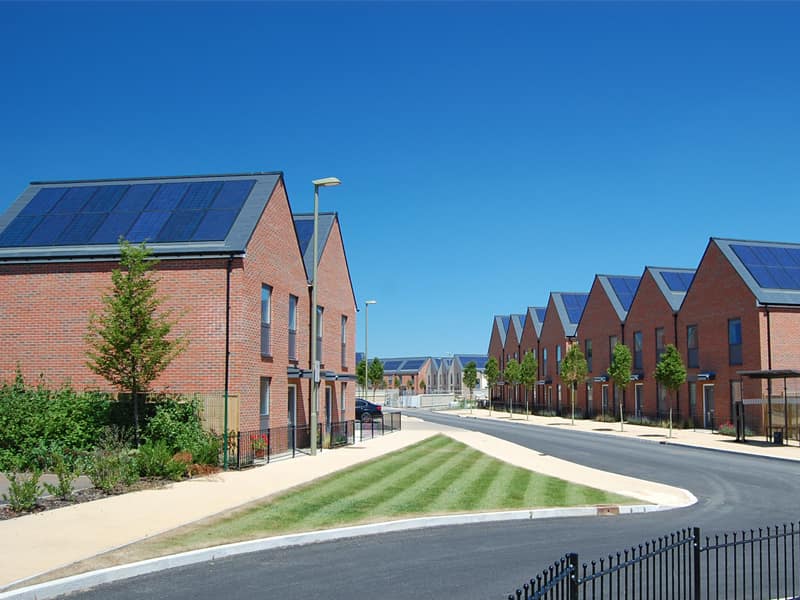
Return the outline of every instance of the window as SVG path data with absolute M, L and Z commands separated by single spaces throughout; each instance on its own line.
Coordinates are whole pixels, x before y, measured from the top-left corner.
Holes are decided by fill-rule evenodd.
M 297 360 L 296 347 L 297 323 L 297 311 L 298 297 L 291 295 L 289 297 L 289 321 L 288 319 L 289 326 L 288 355 L 290 360 Z
M 544 347 L 542 357 L 543 355 L 543 375 L 546 380 L 548 373 L 548 355 L 547 348 L 545 348 Z
M 633 339 L 634 348 L 633 359 L 633 365 L 634 369 L 643 369 L 642 344 L 642 331 L 638 331 L 634 332 Z
M 585 357 L 587 362 L 587 366 L 588 372 L 592 373 L 592 340 L 588 339 L 585 342 Z
M 341 365 L 342 369 L 346 369 L 348 364 L 347 357 L 347 316 L 343 315 L 341 317 Z
M 271 356 L 270 332 L 271 320 L 271 298 L 272 288 L 267 285 L 262 285 L 261 298 L 261 355 L 265 357 Z
M 697 339 L 697 325 L 687 325 L 687 367 L 692 368 L 698 368 L 699 366 L 698 337 Z
M 340 386 L 340 408 L 341 420 L 345 420 L 346 412 L 346 401 L 347 383 L 343 381 Z
M 270 415 L 270 389 L 271 379 L 267 377 L 262 377 L 260 380 L 260 394 L 259 413 L 262 417 Z
M 656 362 L 659 362 L 664 351 L 664 327 L 660 328 L 655 328 L 655 337 L 656 343 L 655 347 L 656 351 Z
M 741 365 L 743 361 L 742 358 L 742 342 L 741 319 L 737 318 L 728 320 L 728 333 L 729 355 L 729 365 Z
M 559 345 L 557 346 L 556 347 L 556 351 L 557 371 L 557 375 L 560 375 L 561 363 L 562 356 L 561 355 L 561 346 Z M 560 394 L 560 389 L 559 392 Z
M 614 348 L 617 344 L 618 343 L 618 339 L 616 335 L 611 335 L 613 336 L 609 336 L 609 365 L 610 365 L 613 359 L 613 354 Z
M 317 306 L 317 322 L 316 333 L 317 355 L 317 359 L 321 364 L 323 361 L 322 354 L 323 344 L 322 346 L 323 330 L 323 318 L 324 308 L 321 306 Z

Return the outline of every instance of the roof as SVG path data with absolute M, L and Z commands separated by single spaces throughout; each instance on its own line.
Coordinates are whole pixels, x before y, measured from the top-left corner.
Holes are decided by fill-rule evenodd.
M 0 260 L 48 260 L 114 258 L 119 256 L 118 240 L 121 236 L 133 243 L 146 242 L 155 255 L 210 255 L 244 253 L 253 232 L 276 186 L 283 176 L 280 172 L 263 173 L 69 181 L 33 182 L 0 218 Z
M 414 374 L 419 372 L 430 357 L 404 357 L 400 358 L 389 358 L 381 359 L 384 367 L 384 374 L 388 375 L 401 374 Z
M 682 303 L 687 291 L 693 280 L 696 269 L 647 267 L 644 269 L 650 273 L 659 289 L 667 301 L 674 312 L 678 311 Z
M 597 278 L 610 301 L 621 322 L 625 320 L 641 279 L 639 276 L 602 275 L 598 274 Z
M 754 295 L 757 301 L 762 304 L 779 304 L 800 305 L 800 244 L 791 243 L 754 241 L 712 238 L 708 244 L 715 243 Z
M 518 343 L 521 339 L 526 317 L 526 314 L 511 314 L 510 317 L 510 322 L 513 327 L 513 330 L 516 336 Z
M 578 324 L 582 315 L 589 293 L 560 292 L 551 292 L 551 296 L 560 319 L 566 336 L 571 337 L 575 336 Z
M 528 307 L 527 314 L 530 317 L 532 325 L 538 338 L 541 334 L 542 328 L 546 312 L 546 307 Z M 527 324 L 527 318 L 526 321 Z
M 475 362 L 478 371 L 483 371 L 488 360 L 488 355 L 456 355 L 455 358 L 459 364 L 462 369 L 470 362 Z
M 505 346 L 506 337 L 510 323 L 510 315 L 496 315 L 494 318 L 494 327 L 496 327 L 500 338 L 501 346 Z

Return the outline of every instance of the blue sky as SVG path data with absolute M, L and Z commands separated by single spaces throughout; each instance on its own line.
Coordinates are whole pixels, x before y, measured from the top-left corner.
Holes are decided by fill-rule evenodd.
M 93 178 L 283 170 L 294 210 L 312 210 L 314 177 L 338 176 L 344 185 L 321 191 L 321 209 L 339 211 L 362 319 L 364 299 L 379 300 L 370 310 L 369 350 L 371 357 L 486 352 L 493 315 L 545 304 L 550 291 L 588 291 L 595 273 L 640 275 L 645 265 L 695 267 L 710 236 L 799 242 L 800 156 L 800 3 L 327 3 L 0 4 L 0 51 L 3 87 L 0 102 L 0 208 L 4 211 L 31 180 Z M 363 330 L 359 322 L 357 349 L 363 350 Z

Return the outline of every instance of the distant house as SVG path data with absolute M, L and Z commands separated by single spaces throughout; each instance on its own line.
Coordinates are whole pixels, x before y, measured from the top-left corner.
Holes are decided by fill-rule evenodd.
M 487 390 L 487 386 L 485 374 L 485 367 L 488 360 L 488 355 L 463 355 L 459 354 L 454 356 L 453 364 L 454 380 L 457 384 L 457 394 L 464 397 L 469 397 L 470 390 L 464 382 L 464 369 L 469 362 L 474 362 L 476 366 L 477 382 L 476 386 L 471 391 L 473 396 L 483 396 Z
M 541 368 L 539 352 L 539 341 L 541 334 L 546 311 L 546 307 L 529 307 L 527 311 L 520 343 L 521 354 L 523 361 L 526 354 L 530 352 L 537 361 L 538 366 L 537 375 L 537 380 L 540 379 Z M 536 393 L 536 385 L 531 391 L 523 385 L 522 397 L 522 401 L 527 406 L 533 406 L 537 404 L 538 400 Z
M 158 259 L 159 288 L 178 317 L 175 333 L 187 335 L 189 346 L 154 383 L 152 390 L 198 395 L 211 405 L 220 404 L 226 393 L 231 401 L 230 428 L 242 431 L 307 423 L 310 392 L 309 265 L 302 241 L 308 230 L 306 216 L 293 217 L 281 172 L 247 174 L 32 183 L 0 218 L 0 313 L 4 319 L 0 334 L 0 378 L 10 378 L 17 366 L 31 382 L 41 374 L 54 385 L 68 381 L 80 388 L 110 389 L 107 382 L 87 369 L 85 336 L 90 313 L 102 310 L 101 297 L 111 286 L 110 272 L 118 266 L 120 236 L 134 243 L 145 242 Z M 323 407 L 318 419 L 354 419 L 354 360 L 355 303 L 337 218 L 328 215 L 319 268 L 318 299 L 324 317 L 314 337 L 321 346 L 324 365 L 322 375 Z

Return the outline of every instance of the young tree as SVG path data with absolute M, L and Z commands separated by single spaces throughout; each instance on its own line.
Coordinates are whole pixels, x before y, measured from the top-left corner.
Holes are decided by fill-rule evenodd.
M 673 344 L 668 343 L 658 363 L 657 363 L 654 375 L 656 381 L 662 385 L 674 394 L 678 389 L 686 380 L 687 372 L 682 360 L 679 352 Z M 670 438 L 672 430 L 672 408 L 670 405 Z
M 561 364 L 561 378 L 570 386 L 572 414 L 572 423 L 574 426 L 576 385 L 580 382 L 584 380 L 588 372 L 588 368 L 586 359 L 581 349 L 580 344 L 574 343 L 569 347 Z
M 422 392 L 424 394 L 426 390 L 426 384 L 425 380 L 421 380 L 419 385 Z
M 373 402 L 375 397 L 375 385 L 380 382 L 383 382 L 384 372 L 383 362 L 376 357 L 375 356 L 369 366 L 369 372 L 368 374 L 369 380 L 373 387 Z
M 493 357 L 488 359 L 484 372 L 487 380 L 489 400 L 489 413 L 491 417 L 492 403 L 492 390 L 499 378 L 499 368 L 497 360 Z
M 516 396 L 517 386 L 521 380 L 521 367 L 517 360 L 512 358 L 508 362 L 504 371 L 504 378 L 507 383 L 512 385 L 513 393 L 513 399 L 509 406 L 509 414 L 510 418 L 513 418 L 513 402 L 516 401 Z
M 632 356 L 628 347 L 618 342 L 613 349 L 613 354 L 610 366 L 609 365 L 608 373 L 613 382 L 613 384 L 621 389 L 623 394 L 630 381 L 632 364 Z M 623 417 L 623 402 L 621 402 L 619 407 L 620 415 L 620 424 L 622 429 Z
M 470 410 L 472 407 L 472 399 L 473 389 L 477 383 L 477 366 L 474 361 L 470 361 L 465 365 L 463 373 L 463 383 L 469 389 Z
M 532 352 L 528 351 L 524 356 L 521 365 L 521 371 L 520 376 L 521 382 L 527 391 L 526 396 L 526 420 L 529 414 L 528 396 L 534 391 L 538 375 L 538 362 Z
M 401 386 L 401 379 L 399 376 L 395 376 L 394 378 L 394 382 L 393 387 L 398 388 L 398 390 Z
M 125 240 L 120 240 L 120 268 L 112 270 L 112 289 L 101 298 L 104 306 L 101 314 L 91 314 L 86 339 L 89 346 L 87 366 L 122 391 L 130 394 L 133 403 L 134 437 L 137 447 L 139 443 L 139 394 L 148 391 L 149 386 L 186 347 L 188 342 L 184 336 L 168 339 L 175 322 L 171 310 L 160 310 L 164 299 L 158 295 L 158 279 L 151 273 L 158 261 L 151 258 L 151 252 L 144 244 L 133 246 Z
M 358 364 L 356 370 L 357 385 L 361 387 L 364 393 L 365 398 L 368 394 L 368 392 L 365 377 L 366 379 L 366 361 L 362 359 Z

